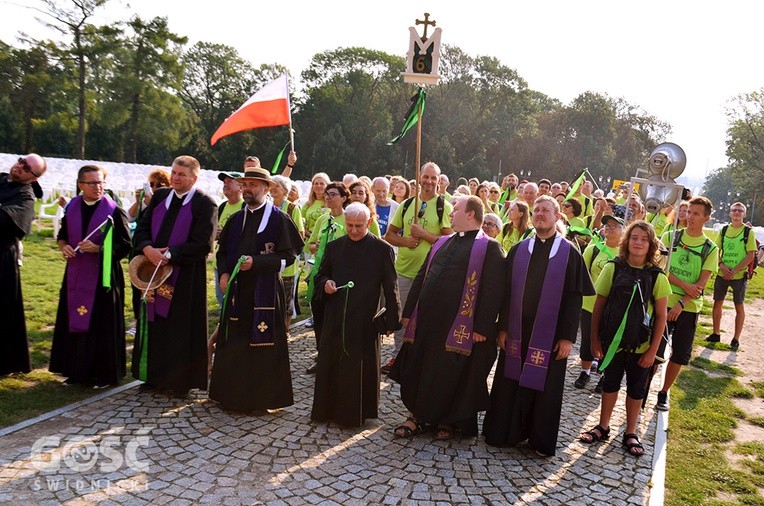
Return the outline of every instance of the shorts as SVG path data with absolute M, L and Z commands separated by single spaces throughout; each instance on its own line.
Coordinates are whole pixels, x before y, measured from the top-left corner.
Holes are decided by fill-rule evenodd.
M 675 322 L 668 322 L 667 326 L 669 335 L 672 335 L 672 351 L 670 361 L 680 365 L 688 365 L 690 360 L 695 333 L 697 327 L 698 313 L 683 311 Z
M 733 297 L 733 302 L 735 305 L 744 304 L 748 281 L 745 277 L 737 280 L 725 280 L 722 276 L 717 276 L 714 283 L 713 301 L 723 301 L 726 297 L 729 288 L 732 287 Z
M 641 400 L 646 396 L 648 389 L 647 383 L 651 367 L 643 368 L 637 364 L 642 355 L 621 350 L 615 354 L 603 373 L 603 378 L 602 389 L 604 393 L 613 393 L 619 391 L 624 374 L 626 375 L 626 393 L 629 398 Z
M 592 313 L 582 309 L 581 312 L 580 324 L 581 334 L 581 342 L 579 350 L 579 354 L 581 361 L 588 362 L 592 362 L 594 358 L 591 351 L 591 325 Z

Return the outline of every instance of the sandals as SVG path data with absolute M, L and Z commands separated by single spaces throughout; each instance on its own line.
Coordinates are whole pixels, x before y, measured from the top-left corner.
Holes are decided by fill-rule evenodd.
M 629 455 L 637 457 L 644 455 L 644 448 L 640 441 L 635 433 L 624 433 L 622 441 L 622 445 Z M 635 442 L 628 442 L 632 440 Z
M 424 426 L 415 418 L 409 415 L 405 422 L 395 427 L 394 431 L 394 435 L 399 438 L 410 438 L 420 434 L 424 432 Z M 413 428 L 405 424 L 410 421 L 414 426 Z
M 579 441 L 586 444 L 593 444 L 598 442 L 608 440 L 610 432 L 610 428 L 605 429 L 601 425 L 597 425 L 592 429 L 581 434 Z
M 454 437 L 455 430 L 453 426 L 447 425 L 440 425 L 436 427 L 435 435 L 435 439 L 442 441 L 448 440 Z

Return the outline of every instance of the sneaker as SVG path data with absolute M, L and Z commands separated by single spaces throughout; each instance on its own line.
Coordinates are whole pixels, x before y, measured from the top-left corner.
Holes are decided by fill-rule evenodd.
M 731 351 L 738 351 L 739 347 L 739 342 L 737 339 L 733 339 L 730 344 L 730 347 Z
M 314 320 L 312 317 L 308 319 L 304 326 L 306 328 L 314 328 Z
M 668 396 L 668 392 L 658 392 L 657 398 L 656 409 L 660 411 L 668 411 L 670 407 Z
M 590 374 L 584 371 L 581 371 L 579 377 L 575 380 L 574 385 L 576 388 L 581 389 L 585 387 L 589 382 L 591 378 L 590 379 Z
M 720 342 L 721 339 L 719 334 L 715 333 L 713 333 L 706 337 L 705 341 L 711 343 Z
M 380 373 L 385 375 L 389 374 L 390 371 L 395 361 L 395 359 L 394 358 L 389 360 L 389 362 L 380 368 Z
M 591 365 L 590 370 L 590 372 L 595 372 L 593 373 L 601 374 L 601 372 L 599 369 L 599 364 L 597 360 L 594 360 Z
M 600 376 L 600 377 L 594 389 L 595 393 L 601 394 L 603 392 L 603 388 L 602 383 L 603 385 L 604 376 Z

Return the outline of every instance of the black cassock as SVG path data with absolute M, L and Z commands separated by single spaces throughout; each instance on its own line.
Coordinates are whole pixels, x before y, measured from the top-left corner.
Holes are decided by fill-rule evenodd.
M 400 327 L 400 306 L 394 262 L 394 252 L 389 244 L 368 232 L 360 241 L 353 241 L 347 235 L 328 243 L 316 279 L 316 294 L 325 300 L 322 338 L 319 345 L 314 397 L 311 419 L 321 422 L 333 421 L 342 426 L 352 427 L 361 426 L 366 418 L 376 418 L 378 414 L 380 378 L 379 373 L 380 351 L 378 331 L 372 320 L 380 307 L 380 294 L 384 294 L 384 314 L 385 330 L 393 331 Z M 323 291 L 327 280 L 333 280 L 338 287 L 352 281 L 354 286 L 329 295 Z
M 216 220 L 216 204 L 210 197 L 197 189 L 191 198 L 192 220 L 188 240 L 182 245 L 170 248 L 171 256 L 170 264 L 181 269 L 173 294 L 171 307 L 167 318 L 157 315 L 154 322 L 148 322 L 148 367 L 147 382 L 177 393 L 182 393 L 192 388 L 207 390 L 207 351 L 206 344 L 208 332 L 206 258 L 211 249 Z M 151 238 L 151 221 L 153 213 L 158 205 L 165 205 L 165 200 L 173 190 L 164 188 L 156 191 L 137 226 L 134 237 L 135 254 L 142 254 L 143 248 L 149 245 L 159 248 L 167 246 L 173 226 L 180 210 L 182 200 L 174 196 L 157 235 L 156 242 Z M 132 373 L 135 378 L 139 378 L 141 350 L 139 341 L 136 337 L 132 362 Z
M 496 357 L 496 320 L 503 296 L 503 284 L 505 265 L 500 245 L 494 239 L 489 242 L 481 276 L 475 311 L 473 331 L 487 337 L 486 342 L 474 343 L 469 356 L 445 350 L 445 343 L 461 303 L 470 254 L 477 231 L 470 231 L 462 235 L 456 234 L 437 251 L 426 276 L 427 260 L 423 265 L 413 283 L 403 313 L 403 317 L 410 317 L 417 302 L 419 302 L 417 328 L 414 342 L 404 344 L 395 361 L 389 376 L 401 385 L 401 397 L 404 404 L 419 421 L 430 424 L 450 424 L 467 436 L 477 435 L 477 413 L 488 408 L 489 395 L 486 381 Z
M 518 382 L 504 377 L 505 355 L 503 349 L 499 354 L 499 359 L 492 386 L 490 408 L 486 414 L 483 427 L 486 443 L 493 446 L 513 446 L 527 439 L 531 447 L 547 455 L 555 455 L 562 404 L 567 359 L 556 360 L 554 352 L 549 366 L 543 392 L 519 386 Z M 582 296 L 595 294 L 588 271 L 581 256 L 575 248 L 571 248 L 568 260 L 559 315 L 556 322 L 548 322 L 548 315 L 537 315 L 537 308 L 542 295 L 542 285 L 547 268 L 553 240 L 549 239 L 543 242 L 536 237 L 531 257 L 523 299 L 522 315 L 509 315 L 512 280 L 512 266 L 517 249 L 521 243 L 512 248 L 507 256 L 506 297 L 501 309 L 500 329 L 506 329 L 509 318 L 522 317 L 522 333 L 521 358 L 524 364 L 534 322 L 538 316 L 541 324 L 556 324 L 554 342 L 564 339 L 575 343 L 579 324 Z
M 69 333 L 69 322 L 67 288 L 67 273 L 65 273 L 59 296 L 59 302 L 53 337 L 49 370 L 63 375 L 76 382 L 92 382 L 96 384 L 116 384 L 126 373 L 125 325 L 124 320 L 124 278 L 120 260 L 128 255 L 131 245 L 127 219 L 123 210 L 117 206 L 112 214 L 113 222 L 113 243 L 111 271 L 111 290 L 101 287 L 103 272 L 99 277 L 90 323 L 90 328 L 88 332 Z M 82 230 L 86 231 L 97 205 L 89 206 L 80 200 L 82 207 Z M 58 237 L 59 240 L 68 240 L 68 220 L 65 214 Z M 101 264 L 101 252 L 98 257 Z
M 11 182 L 7 173 L 1 173 L 0 178 L 0 319 L 3 329 L 0 339 L 0 375 L 18 372 L 30 372 L 30 364 L 19 267 L 19 241 L 31 231 L 31 225 L 34 218 L 34 193 L 30 185 Z
M 258 229 L 264 213 L 264 206 L 251 212 L 246 208 L 238 213 L 249 213 L 245 221 L 244 230 L 232 230 L 237 220 L 229 219 L 220 236 L 217 263 L 219 275 L 232 273 L 236 264 L 229 266 L 228 257 L 229 234 L 242 234 L 236 258 L 245 255 L 253 256 L 253 267 L 246 271 L 239 271 L 236 280 L 238 284 L 238 315 L 228 320 L 228 327 L 221 325 L 218 338 L 210 384 L 209 397 L 218 402 L 225 409 L 245 412 L 255 410 L 280 408 L 294 404 L 286 331 L 284 290 L 281 278 L 278 274 L 283 259 L 288 266 L 304 245 L 295 225 L 286 214 L 279 212 L 277 225 L 279 229 L 273 252 L 266 254 L 256 251 L 255 243 Z M 253 303 L 247 304 L 243 301 L 255 301 L 256 278 L 257 274 L 276 275 L 275 326 L 273 332 L 274 346 L 250 346 L 254 314 Z

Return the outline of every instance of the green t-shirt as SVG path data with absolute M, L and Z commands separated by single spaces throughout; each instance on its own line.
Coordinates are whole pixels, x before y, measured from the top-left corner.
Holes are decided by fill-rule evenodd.
M 598 252 L 595 258 L 593 258 L 595 245 L 591 244 L 587 246 L 582 255 L 585 263 L 588 267 L 592 281 L 596 283 L 604 267 L 607 263 L 618 255 L 618 246 L 611 247 L 605 246 L 604 251 L 598 247 Z M 583 296 L 582 309 L 592 313 L 597 295 Z
M 231 204 L 227 202 L 223 208 L 223 210 L 219 217 L 218 222 L 219 229 L 222 230 L 230 217 L 244 207 L 244 201 L 242 200 L 235 204 Z
M 581 194 L 572 196 L 580 202 L 582 207 L 582 211 L 580 217 L 582 217 L 594 214 L 593 206 L 592 204 L 592 200 L 582 193 Z
M 304 230 L 304 222 L 300 207 L 294 204 L 290 217 L 297 227 L 298 231 Z M 296 272 L 298 263 L 296 259 L 291 265 L 286 267 L 286 268 L 281 274 L 283 278 L 293 277 Z M 289 202 L 285 199 L 280 208 L 279 208 L 282 212 L 287 213 L 289 205 Z
M 727 228 L 722 244 L 721 229 L 716 241 L 716 244 L 720 251 L 720 263 L 731 269 L 736 267 L 746 256 L 748 253 L 756 251 L 756 237 L 752 230 L 749 233 L 747 243 L 743 244 L 745 224 L 739 227 L 734 227 L 730 224 Z M 742 279 L 746 274 L 746 270 L 742 269 L 731 278 L 734 280 Z
M 322 237 L 325 228 L 331 216 L 329 212 L 318 217 L 318 219 L 313 227 L 312 232 L 306 244 L 314 243 L 318 243 Z M 346 235 L 345 224 L 345 217 L 343 213 L 333 218 L 334 231 L 330 233 L 330 240 L 338 238 Z
M 683 281 L 696 284 L 702 271 L 707 270 L 713 273 L 717 273 L 718 261 L 718 249 L 714 243 L 704 263 L 700 255 L 707 237 L 704 233 L 696 237 L 690 236 L 685 229 L 682 235 L 680 244 L 676 251 L 672 252 L 669 272 Z M 689 301 L 685 306 L 684 311 L 698 313 L 702 308 L 703 302 L 702 295 Z M 679 286 L 671 285 L 672 293 L 668 302 L 670 308 L 686 294 Z M 673 235 L 666 231 L 660 239 L 667 248 L 672 248 L 671 240 Z
M 662 213 L 655 214 L 651 213 L 647 213 L 646 217 L 646 221 L 652 224 L 655 230 L 657 236 L 661 236 L 666 229 L 668 223 L 668 219 L 666 215 Z
M 647 311 L 652 319 L 654 311 L 653 299 L 656 301 L 671 295 L 672 289 L 667 277 L 664 273 L 659 273 L 652 291 L 652 297 L 648 298 Z M 608 262 L 602 269 L 595 284 L 595 290 L 597 294 L 607 298 L 610 293 L 615 267 L 614 262 Z M 650 346 L 649 340 L 635 350 L 637 354 L 644 353 Z M 633 303 L 640 303 L 638 296 L 636 294 Z
M 309 205 L 306 201 L 301 210 L 303 219 L 305 220 L 305 228 L 304 230 L 306 235 L 312 232 L 316 222 L 320 216 L 329 212 L 328 208 L 325 207 L 325 202 L 322 200 L 317 200 Z
M 411 227 L 415 215 L 419 214 L 422 205 L 425 205 L 422 217 L 418 220 L 425 230 L 436 235 L 442 235 L 442 228 L 451 228 L 450 215 L 453 209 L 449 201 L 444 202 L 443 220 L 439 223 L 437 212 L 437 195 L 426 202 L 420 202 L 420 209 L 415 209 L 414 202 L 409 205 L 404 217 L 402 213 L 404 205 L 400 205 L 390 223 L 392 225 L 403 231 L 403 237 L 411 237 Z M 416 275 L 424 262 L 431 247 L 430 243 L 425 240 L 420 240 L 418 246 L 413 249 L 406 247 L 399 247 L 395 265 L 397 273 L 401 276 L 413 279 Z

